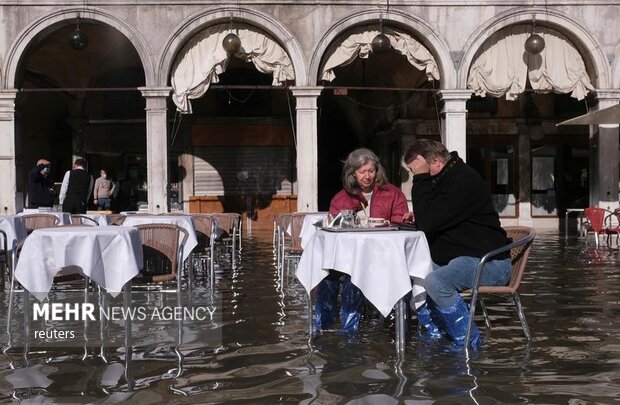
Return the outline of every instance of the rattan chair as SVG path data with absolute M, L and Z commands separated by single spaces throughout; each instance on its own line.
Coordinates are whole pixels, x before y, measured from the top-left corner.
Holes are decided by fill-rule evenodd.
M 28 234 L 30 234 L 33 230 L 38 229 L 57 226 L 60 222 L 60 220 L 56 215 L 50 214 L 41 213 L 39 214 L 28 214 L 21 216 L 21 217 L 24 222 Z
M 187 231 L 177 225 L 152 223 L 154 224 L 143 224 L 135 226 L 139 232 L 143 249 L 144 267 L 140 278 L 136 279 L 132 284 L 139 286 L 140 281 L 147 283 L 162 283 L 176 281 L 176 291 L 180 294 L 181 286 L 181 282 L 183 255 L 183 250 L 188 237 Z M 191 288 L 191 278 L 189 284 Z
M 225 249 L 225 251 L 230 253 L 232 269 L 236 267 L 236 255 L 239 249 L 240 233 L 240 215 L 236 213 L 208 213 L 216 219 L 220 233 L 216 239 L 217 243 L 220 243 Z
M 474 319 L 477 303 L 479 299 L 486 325 L 489 329 L 491 326 L 483 299 L 484 295 L 498 296 L 503 295 L 509 295 L 513 301 L 527 341 L 531 341 L 531 337 L 529 329 L 518 293 L 519 288 L 527 263 L 527 262 L 536 233 L 533 228 L 516 226 L 505 228 L 508 237 L 512 238 L 513 242 L 503 247 L 490 252 L 483 256 L 477 268 L 476 275 L 474 281 L 474 287 L 470 290 L 465 291 L 464 293 L 471 293 L 470 315 L 464 347 L 466 351 L 468 350 L 472 327 Z M 512 272 L 510 282 L 505 286 L 483 286 L 479 285 L 482 272 L 486 263 L 492 259 L 510 250 L 510 254 L 512 265 Z
M 198 245 L 194 250 L 193 255 L 201 264 L 200 268 L 204 271 L 206 267 L 204 263 L 208 263 L 209 269 L 209 275 L 212 286 L 214 282 L 215 245 L 217 236 L 218 222 L 214 216 L 210 214 L 196 213 L 190 214 L 193 219 L 198 241 Z
M 99 223 L 95 220 L 85 215 L 79 214 L 72 214 L 71 217 L 71 223 L 73 224 L 91 226 L 99 226 Z
M 108 215 L 107 216 L 109 225 L 115 225 L 119 226 L 122 225 L 126 217 L 125 215 L 121 214 L 110 214 Z

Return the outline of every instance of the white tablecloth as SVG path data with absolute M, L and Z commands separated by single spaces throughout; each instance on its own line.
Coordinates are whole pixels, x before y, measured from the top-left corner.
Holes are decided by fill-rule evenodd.
M 183 252 L 183 260 L 187 259 L 192 251 L 198 244 L 193 218 L 188 215 L 127 215 L 123 223 L 124 226 L 133 226 L 141 224 L 159 223 L 174 224 L 179 226 L 188 232 L 188 237 Z
M 0 230 L 4 231 L 7 235 L 7 247 L 9 251 L 11 251 L 14 243 L 16 243 L 24 239 L 27 235 L 27 231 L 24 223 L 20 217 L 16 215 L 0 215 Z M 2 237 L 0 234 L 0 246 L 2 246 Z
M 327 217 L 327 212 L 322 213 L 307 214 L 304 218 L 304 222 L 303 222 L 300 234 L 301 240 L 301 247 L 304 249 L 307 243 L 316 232 L 317 228 L 313 225 L 319 221 L 324 221 Z
M 39 229 L 32 232 L 25 241 L 15 272 L 16 279 L 33 295 L 40 300 L 44 300 L 52 286 L 54 275 L 64 267 L 71 266 L 78 266 L 81 273 L 87 276 L 114 296 L 118 295 L 126 283 L 138 274 L 143 264 L 141 239 L 136 228 L 121 226 L 76 226 Z
M 307 243 L 297 268 L 296 275 L 308 293 L 333 269 L 350 275 L 352 281 L 363 293 L 368 300 L 385 316 L 389 314 L 396 302 L 411 290 L 413 276 L 413 293 L 418 303 L 423 302 L 426 292 L 423 286 L 423 280 L 433 269 L 427 240 L 423 232 L 411 231 L 397 231 L 333 232 L 318 230 Z

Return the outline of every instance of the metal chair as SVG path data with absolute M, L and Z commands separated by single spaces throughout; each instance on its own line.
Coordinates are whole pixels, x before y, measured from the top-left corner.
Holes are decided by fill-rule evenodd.
M 607 245 L 611 247 L 611 239 L 612 235 L 616 234 L 616 246 L 620 248 L 620 207 L 611 213 L 607 215 L 604 222 L 605 224 L 605 231 L 607 235 Z
M 222 244 L 226 252 L 230 251 L 232 269 L 236 267 L 236 255 L 238 252 L 238 243 L 240 240 L 239 228 L 240 224 L 240 215 L 236 213 L 208 213 L 215 218 L 218 224 L 218 227 L 222 232 L 217 236 L 216 241 Z
M 60 220 L 56 215 L 50 214 L 41 213 L 39 214 L 28 214 L 21 216 L 22 220 L 23 220 L 27 230 L 27 233 L 30 234 L 33 230 L 38 229 L 57 226 L 60 222 Z
M 91 226 L 99 226 L 99 223 L 95 220 L 85 215 L 79 214 L 72 214 L 71 217 L 71 223 L 73 224 Z
M 464 291 L 464 293 L 471 293 L 470 314 L 464 347 L 467 352 L 468 350 L 478 297 L 480 302 L 487 328 L 491 327 L 486 309 L 483 299 L 483 295 L 509 295 L 513 301 L 527 341 L 531 341 L 531 337 L 529 329 L 521 303 L 519 298 L 518 291 L 527 263 L 527 262 L 536 233 L 533 228 L 516 226 L 505 228 L 508 237 L 512 238 L 513 242 L 503 247 L 490 252 L 483 256 L 477 268 L 473 286 L 471 290 Z M 507 286 L 480 286 L 480 279 L 486 263 L 492 259 L 507 252 L 510 252 L 512 267 L 512 276 Z
M 214 250 L 218 225 L 217 219 L 213 216 L 209 214 L 197 213 L 192 213 L 191 216 L 193 218 L 198 240 L 198 245 L 194 250 L 194 254 L 201 263 L 201 267 L 204 271 L 204 263 L 208 261 L 209 267 L 209 273 L 211 286 L 214 286 L 214 266 L 215 254 Z
M 603 234 L 604 235 L 606 234 L 605 221 L 606 216 L 612 213 L 602 208 L 592 207 L 584 209 L 584 215 L 586 219 L 585 231 L 586 237 L 589 232 L 594 234 L 596 248 L 600 247 L 599 246 L 599 235 Z M 586 242 L 587 244 L 587 237 Z
M 155 223 L 151 224 L 143 224 L 135 226 L 139 232 L 143 247 L 144 267 L 141 278 L 134 279 L 137 283 L 132 282 L 132 289 L 135 285 L 139 287 L 140 280 L 148 284 L 155 283 L 163 283 L 176 281 L 176 292 L 180 294 L 181 288 L 181 280 L 183 259 L 183 249 L 188 238 L 188 234 L 186 230 L 176 225 L 170 224 L 162 224 Z M 191 289 L 191 272 L 188 285 Z
M 9 272 L 10 266 L 10 262 L 8 244 L 8 236 L 4 231 L 0 230 L 0 269 L 1 274 L 0 283 L 0 288 L 4 289 L 5 285 L 5 277 Z

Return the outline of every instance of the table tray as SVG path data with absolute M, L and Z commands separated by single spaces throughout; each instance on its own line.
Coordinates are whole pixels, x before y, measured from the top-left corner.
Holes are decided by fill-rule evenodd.
M 365 232 L 388 231 L 394 231 L 398 230 L 398 226 L 391 225 L 389 226 L 372 227 L 364 228 L 335 228 L 319 227 L 317 228 L 325 231 L 332 232 Z

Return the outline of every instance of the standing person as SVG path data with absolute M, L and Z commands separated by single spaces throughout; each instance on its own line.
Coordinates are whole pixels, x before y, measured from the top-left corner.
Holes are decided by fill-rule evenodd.
M 100 177 L 97 178 L 94 185 L 94 190 L 93 194 L 94 198 L 94 203 L 98 208 L 98 210 L 111 210 L 111 198 L 115 195 L 116 185 L 112 180 L 107 177 L 106 169 L 100 169 Z
M 87 210 L 87 204 L 93 188 L 93 178 L 85 169 L 85 161 L 79 157 L 73 164 L 73 170 L 67 171 L 63 178 L 59 199 L 61 205 L 64 212 L 69 212 L 73 214 L 85 214 Z
M 482 177 L 472 168 L 466 165 L 456 152 L 449 153 L 443 144 L 433 140 L 421 139 L 413 142 L 407 149 L 403 159 L 413 174 L 412 201 L 417 229 L 423 231 L 428 239 L 433 265 L 433 272 L 424 279 L 428 297 L 424 307 L 427 311 L 428 332 L 437 336 L 441 335 L 432 321 L 434 316 L 458 346 L 463 346 L 470 312 L 458 292 L 472 287 L 477 266 L 484 254 L 510 243 L 501 225 L 498 214 L 492 202 L 491 195 Z M 481 280 L 481 285 L 507 285 L 511 275 L 511 261 L 507 254 L 487 262 Z M 473 349 L 478 349 L 481 343 L 478 329 L 473 325 L 471 345 Z
M 50 162 L 45 159 L 39 159 L 36 165 L 29 173 L 28 179 L 29 181 L 28 208 L 52 207 L 54 203 L 54 185 L 50 175 Z
M 361 148 L 353 151 L 348 155 L 343 168 L 343 189 L 334 196 L 331 201 L 329 211 L 333 215 L 343 210 L 366 211 L 370 217 L 377 217 L 387 219 L 394 222 L 400 222 L 408 211 L 406 198 L 400 189 L 387 182 L 385 172 L 379 161 L 378 157 L 369 149 Z M 358 332 L 364 300 L 363 294 L 356 286 L 352 284 L 350 276 L 341 272 L 331 270 L 328 276 L 319 283 L 317 293 L 315 330 L 330 329 L 335 319 L 337 298 L 340 289 L 342 289 L 340 316 L 341 328 L 348 333 Z

